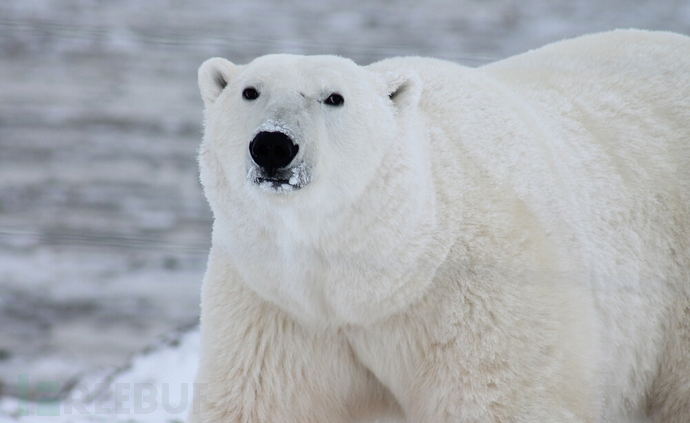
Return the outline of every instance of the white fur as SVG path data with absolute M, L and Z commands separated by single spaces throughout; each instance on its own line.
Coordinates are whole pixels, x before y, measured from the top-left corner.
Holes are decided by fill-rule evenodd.
M 477 69 L 425 58 L 395 58 L 362 67 L 338 57 L 264 56 L 243 67 L 218 58 L 203 63 L 198 78 L 205 105 L 205 135 L 199 157 L 202 183 L 215 217 L 212 247 L 202 293 L 202 352 L 199 373 L 201 412 L 190 415 L 192 422 L 348 422 L 386 416 L 414 422 L 687 422 L 690 410 L 690 39 L 676 34 L 618 31 L 561 42 Z M 253 183 L 248 144 L 256 133 L 267 128 L 287 133 L 299 146 L 291 181 L 284 189 Z M 333 91 L 343 95 L 345 105 L 333 107 L 323 102 Z M 261 93 L 254 101 L 243 100 L 241 93 L 249 85 Z

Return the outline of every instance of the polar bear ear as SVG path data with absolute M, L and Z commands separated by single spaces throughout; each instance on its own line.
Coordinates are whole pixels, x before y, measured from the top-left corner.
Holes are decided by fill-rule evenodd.
M 210 107 L 238 72 L 240 67 L 225 59 L 216 57 L 206 60 L 200 67 L 198 71 L 198 82 L 202 98 L 206 108 Z
M 389 98 L 396 106 L 400 110 L 417 107 L 421 95 L 422 87 L 422 82 L 417 73 L 411 70 L 401 69 L 403 70 L 390 71 L 385 73 L 384 77 L 386 85 L 386 92 Z

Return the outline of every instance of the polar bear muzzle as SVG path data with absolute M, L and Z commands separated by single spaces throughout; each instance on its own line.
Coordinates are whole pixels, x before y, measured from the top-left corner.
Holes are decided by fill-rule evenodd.
M 253 164 L 248 171 L 248 179 L 267 191 L 279 192 L 288 191 L 301 188 L 310 181 L 311 175 L 305 163 L 293 163 L 299 149 L 299 145 L 295 143 L 292 137 L 281 131 L 261 131 L 256 134 L 249 145 L 249 151 Z

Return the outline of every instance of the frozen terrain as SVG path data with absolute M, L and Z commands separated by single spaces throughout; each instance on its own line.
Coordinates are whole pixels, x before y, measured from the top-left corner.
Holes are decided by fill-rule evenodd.
M 224 56 L 240 64 L 265 53 L 341 54 L 363 64 L 393 55 L 428 55 L 476 66 L 565 38 L 585 33 L 623 27 L 669 30 L 690 34 L 690 2 L 666 0 L 573 1 L 569 0 L 446 0 L 389 2 L 312 0 L 296 3 L 278 0 L 195 1 L 173 0 L 2 0 L 0 8 L 0 332 L 0 421 L 142 421 L 183 420 L 183 414 L 168 413 L 161 405 L 150 414 L 93 414 L 55 417 L 17 416 L 23 406 L 36 415 L 36 406 L 15 397 L 50 399 L 68 394 L 72 386 L 100 384 L 102 397 L 112 400 L 113 384 L 155 383 L 161 396 L 163 383 L 169 383 L 171 398 L 187 383 L 191 390 L 196 355 L 195 330 L 185 334 L 174 330 L 191 326 L 198 318 L 198 294 L 210 238 L 211 216 L 198 184 L 195 155 L 200 140 L 202 105 L 196 85 L 196 68 L 211 56 Z M 130 356 L 158 341 L 155 352 Z M 96 407 L 95 396 L 87 406 Z

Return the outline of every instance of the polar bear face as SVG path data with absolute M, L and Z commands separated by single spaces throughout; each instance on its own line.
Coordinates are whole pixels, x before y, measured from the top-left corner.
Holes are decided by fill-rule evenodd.
M 407 225 L 389 218 L 390 227 L 373 223 L 384 215 L 403 216 L 407 207 L 416 209 L 404 215 L 407 220 L 423 211 L 406 190 L 431 193 L 418 187 L 426 179 L 418 172 L 423 156 L 413 151 L 401 152 L 406 146 L 418 145 L 415 131 L 409 127 L 413 120 L 422 85 L 414 73 L 377 73 L 340 57 L 273 55 L 262 57 L 244 66 L 235 65 L 224 59 L 209 59 L 199 69 L 199 83 L 205 106 L 205 134 L 199 157 L 202 184 L 215 216 L 213 242 L 228 251 L 243 280 L 262 296 L 299 315 L 314 319 L 337 315 L 340 321 L 351 321 L 372 304 L 363 305 L 363 298 L 373 299 L 370 289 L 378 290 L 375 298 L 382 298 L 398 287 L 385 286 L 386 275 L 372 273 L 369 269 L 389 263 L 382 272 L 392 271 L 397 279 L 413 261 L 403 242 L 419 242 L 404 229 Z
M 389 142 L 397 133 L 396 116 L 397 110 L 390 97 L 404 84 L 399 78 L 387 81 L 381 75 L 370 72 L 347 59 L 329 56 L 304 57 L 285 55 L 263 56 L 246 66 L 237 66 L 223 59 L 215 58 L 204 63 L 199 72 L 199 82 L 206 108 L 206 141 L 217 153 L 231 187 L 248 189 L 254 195 L 276 198 L 308 187 L 323 191 L 318 194 L 322 208 L 326 191 L 337 204 L 339 199 L 348 203 L 358 196 L 376 172 Z

